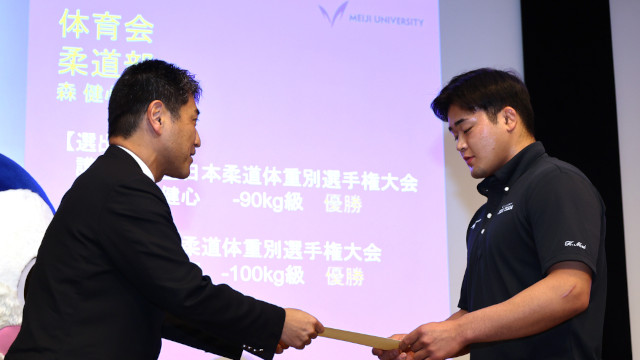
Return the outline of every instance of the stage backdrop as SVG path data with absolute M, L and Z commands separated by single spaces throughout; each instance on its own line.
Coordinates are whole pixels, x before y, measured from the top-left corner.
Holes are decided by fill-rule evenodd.
M 187 180 L 166 179 L 158 184 L 167 198 L 182 236 L 185 252 L 217 283 L 226 283 L 247 294 L 284 306 L 301 308 L 317 316 L 324 325 L 383 336 L 408 331 L 426 321 L 444 319 L 450 314 L 446 233 L 442 125 L 427 107 L 441 85 L 438 9 L 437 0 L 389 1 L 356 0 L 284 1 L 193 1 L 168 8 L 149 1 L 123 1 L 89 4 L 85 1 L 32 0 L 30 4 L 25 155 L 25 165 L 46 190 L 56 208 L 69 185 L 107 148 L 107 103 L 114 83 L 125 67 L 149 57 L 167 60 L 194 73 L 203 86 L 198 127 L 202 142 Z M 280 359 L 369 358 L 370 348 L 319 338 L 306 351 L 288 350 Z M 165 341 L 160 358 L 212 359 L 216 356 Z

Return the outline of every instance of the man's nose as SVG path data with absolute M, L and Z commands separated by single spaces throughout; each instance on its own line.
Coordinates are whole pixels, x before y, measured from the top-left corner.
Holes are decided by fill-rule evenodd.
M 456 142 L 456 149 L 458 152 L 462 152 L 466 150 L 467 148 L 467 146 L 466 141 L 465 141 L 463 136 L 459 136 Z
M 201 145 L 201 140 L 199 134 L 199 133 L 196 129 L 196 135 L 195 142 L 194 144 L 196 148 L 200 147 Z

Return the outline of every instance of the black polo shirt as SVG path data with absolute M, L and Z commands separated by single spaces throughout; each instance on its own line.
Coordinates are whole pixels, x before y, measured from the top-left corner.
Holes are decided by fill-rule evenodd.
M 561 261 L 581 261 L 590 267 L 594 274 L 589 307 L 585 312 L 543 333 L 519 339 L 471 345 L 471 359 L 600 359 L 606 294 L 606 265 L 604 245 L 605 229 L 605 208 L 600 195 L 583 173 L 571 165 L 547 155 L 542 144 L 537 142 L 525 148 L 494 174 L 478 184 L 478 190 L 488 201 L 476 213 L 470 223 L 467 234 L 467 265 L 458 306 L 463 310 L 473 311 L 505 301 L 545 277 L 551 266 Z

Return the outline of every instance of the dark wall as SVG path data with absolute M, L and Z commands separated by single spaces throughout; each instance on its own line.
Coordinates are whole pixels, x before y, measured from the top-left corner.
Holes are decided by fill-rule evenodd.
M 608 0 L 566 1 L 521 0 L 525 81 L 530 92 L 536 117 L 536 138 L 542 141 L 550 155 L 572 163 L 585 173 L 600 192 L 607 208 L 607 228 L 606 247 L 608 267 L 608 287 L 603 346 L 603 359 L 632 359 L 625 255 L 618 139 L 609 4 Z

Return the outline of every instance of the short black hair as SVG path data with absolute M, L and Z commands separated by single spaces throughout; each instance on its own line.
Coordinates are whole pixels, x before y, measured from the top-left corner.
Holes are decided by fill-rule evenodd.
M 534 136 L 534 115 L 529 93 L 523 81 L 514 72 L 498 70 L 490 68 L 480 68 L 453 77 L 432 102 L 431 107 L 435 115 L 444 122 L 448 121 L 448 111 L 453 104 L 467 111 L 482 110 L 486 112 L 490 120 L 495 123 L 499 112 L 507 106 L 511 106 L 518 112 L 526 130 Z
M 148 105 L 155 100 L 161 100 L 174 118 L 178 118 L 180 108 L 186 104 L 192 96 L 198 102 L 202 91 L 198 82 L 193 75 L 186 70 L 181 69 L 174 65 L 161 60 L 151 59 L 132 65 L 125 70 L 114 86 L 109 100 L 108 111 L 108 137 L 119 136 L 127 138 L 133 134 L 139 125 L 141 116 L 146 112 Z

